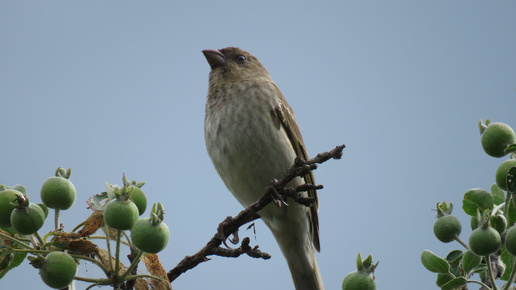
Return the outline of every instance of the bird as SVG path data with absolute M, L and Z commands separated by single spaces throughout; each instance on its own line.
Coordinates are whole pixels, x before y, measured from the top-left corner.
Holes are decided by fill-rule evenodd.
M 246 207 L 258 200 L 271 180 L 281 177 L 293 164 L 296 156 L 308 161 L 308 155 L 293 111 L 266 69 L 254 55 L 235 46 L 221 49 L 207 49 L 202 51 L 211 68 L 205 109 L 204 134 L 207 151 L 217 172 L 228 189 L 241 204 Z M 272 203 L 257 213 L 271 231 L 287 262 L 296 290 L 319 290 L 324 288 L 314 250 L 320 251 L 318 208 L 319 200 L 315 189 L 303 193 L 303 197 L 313 197 L 314 203 L 309 208 L 288 198 L 285 202 L 289 205 L 279 207 Z M 316 184 L 311 171 L 303 177 L 297 177 L 288 184 L 293 187 L 307 183 Z

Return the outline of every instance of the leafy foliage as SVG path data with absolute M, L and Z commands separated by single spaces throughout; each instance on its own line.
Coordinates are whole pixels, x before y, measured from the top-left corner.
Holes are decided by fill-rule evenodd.
M 469 238 L 469 245 L 456 236 L 455 240 L 461 244 L 466 250 L 463 252 L 459 250 L 452 250 L 445 259 L 441 258 L 428 250 L 422 252 L 421 261 L 427 270 L 437 274 L 436 285 L 442 289 L 465 289 L 467 283 L 474 283 L 480 285 L 485 289 L 498 290 L 496 282 L 499 279 L 507 282 L 502 286 L 502 290 L 516 289 L 512 283 L 516 274 L 515 257 L 507 251 L 506 244 L 512 249 L 511 239 L 505 239 L 507 233 L 516 222 L 516 199 L 513 195 L 516 191 L 516 167 L 510 167 L 505 171 L 496 174 L 502 174 L 503 186 L 507 185 L 507 192 L 494 183 L 490 188 L 490 192 L 479 188 L 470 189 L 464 195 L 462 202 L 462 208 L 465 214 L 471 216 L 473 231 Z M 493 123 L 488 119 L 485 125 L 480 119 L 479 126 L 481 134 L 481 142 L 485 152 L 490 156 L 501 157 L 509 154 L 512 161 L 516 157 L 516 144 L 514 144 L 514 132 L 508 125 L 501 123 Z M 438 218 L 443 217 L 443 208 L 437 204 Z M 475 274 L 479 275 L 479 280 L 472 279 Z M 441 220 L 441 225 L 447 220 Z M 440 226 L 446 229 L 446 224 Z M 451 211 L 444 213 L 450 215 Z M 455 218 L 449 220 L 455 222 Z M 516 245 L 516 234 L 514 241 Z M 444 241 L 438 236 L 439 240 Z

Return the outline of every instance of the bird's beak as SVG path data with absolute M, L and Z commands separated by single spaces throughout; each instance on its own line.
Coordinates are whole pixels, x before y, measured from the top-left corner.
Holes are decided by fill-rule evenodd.
M 208 49 L 206 50 L 202 50 L 202 51 L 208 62 L 211 68 L 212 69 L 213 69 L 219 66 L 224 66 L 226 63 L 226 57 L 218 50 L 214 50 Z

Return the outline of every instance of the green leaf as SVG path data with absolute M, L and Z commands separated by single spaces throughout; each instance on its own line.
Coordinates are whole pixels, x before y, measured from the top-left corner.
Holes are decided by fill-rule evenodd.
M 474 273 L 478 273 L 476 274 L 483 272 L 487 270 L 487 266 L 484 264 L 482 264 L 474 268 L 472 272 Z
M 438 203 L 437 204 L 438 217 L 440 217 L 444 215 L 449 215 L 452 213 L 453 209 L 453 204 L 451 201 L 449 205 L 448 205 L 445 200 L 442 204 Z
M 516 193 L 516 167 L 513 167 L 508 171 L 507 176 L 507 190 L 511 193 Z
M 487 127 L 483 122 L 481 119 L 480 119 L 478 123 L 478 127 L 479 127 L 480 134 L 482 134 Z M 489 121 L 488 119 L 486 122 Z
M 510 201 L 508 213 L 507 217 L 508 221 L 508 225 L 513 225 L 515 222 L 516 224 L 516 208 L 514 204 L 514 202 Z M 514 199 L 514 196 L 511 198 Z
M 27 253 L 25 252 L 15 252 L 17 253 L 13 253 L 13 255 L 12 259 L 9 264 L 5 269 L 1 270 L 0 271 L 0 279 L 9 271 L 19 266 L 24 260 L 27 255 Z
M 87 199 L 88 208 L 95 210 L 103 210 L 105 205 L 109 201 L 107 192 L 102 192 L 102 193 L 92 196 L 88 201 Z
M 460 276 L 461 272 L 460 265 L 460 263 L 462 259 L 462 251 L 458 250 L 453 250 L 447 255 L 446 260 L 450 265 L 450 272 L 456 276 Z
M 2 265 L 3 270 L 2 268 L 0 271 L 0 279 L 9 271 L 17 267 L 23 262 L 27 255 L 27 253 L 25 252 L 15 252 L 12 256 L 7 259 L 11 261 L 4 261 L 9 263 L 8 265 L 6 264 Z M 21 247 L 19 243 L 17 242 L 16 242 L 9 246 L 4 245 L 0 246 L 0 250 L 5 249 L 4 253 L 8 253 L 6 252 L 13 248 L 17 248 Z M 13 234 L 17 232 L 12 228 L 2 228 L 2 230 L 6 233 Z
M 513 256 L 506 250 L 505 243 L 502 247 L 501 255 L 500 257 L 503 263 L 505 263 L 506 267 L 504 272 L 500 279 L 504 281 L 508 281 L 511 271 L 512 273 L 514 262 L 514 256 Z
M 48 218 L 49 211 L 48 207 L 45 204 L 41 203 L 36 204 L 42 209 L 46 220 L 47 216 Z
M 424 267 L 431 272 L 444 274 L 449 272 L 450 268 L 450 267 L 449 263 L 445 260 L 439 257 L 430 251 L 426 250 L 422 252 L 421 257 L 421 261 Z
M 357 269 L 361 269 L 363 264 L 361 256 L 361 253 L 358 253 L 356 261 L 356 265 Z M 156 210 L 155 209 L 156 204 L 154 204 L 153 207 L 152 211 Z
M 439 273 L 437 276 L 436 285 L 439 287 L 441 287 L 448 282 L 454 278 L 455 277 L 450 274 L 446 273 L 447 274 L 443 274 Z
M 22 194 L 27 195 L 27 189 L 22 185 L 18 185 L 20 184 L 13 186 L 13 189 L 20 191 Z
M 463 209 L 465 213 L 471 216 L 476 216 L 478 208 L 482 213 L 487 209 L 493 209 L 493 197 L 486 191 L 481 189 L 475 188 L 476 189 L 471 189 L 466 192 L 463 199 Z
M 504 190 L 500 189 L 497 184 L 493 184 L 490 189 L 491 193 L 493 197 L 493 201 L 495 205 L 498 205 L 504 202 L 505 202 L 505 194 Z
M 466 278 L 462 277 L 458 277 L 451 280 L 445 284 L 440 288 L 443 290 L 451 290 L 456 289 L 460 287 L 465 285 L 467 282 Z
M 481 257 L 474 254 L 469 250 L 468 250 L 463 253 L 462 263 L 462 267 L 465 273 L 468 273 L 480 265 L 482 259 Z
M 459 250 L 453 250 L 447 255 L 446 260 L 451 263 L 456 263 L 460 262 L 461 256 L 463 252 Z

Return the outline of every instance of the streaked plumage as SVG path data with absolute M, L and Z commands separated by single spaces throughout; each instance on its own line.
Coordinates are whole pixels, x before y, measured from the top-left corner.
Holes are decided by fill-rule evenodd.
M 293 111 L 263 65 L 248 52 L 232 47 L 219 50 L 204 50 L 203 52 L 211 67 L 205 117 L 205 139 L 208 152 L 216 169 L 227 187 L 245 208 L 260 197 L 271 180 L 280 177 L 293 163 L 296 156 L 308 159 L 304 143 Z M 315 198 L 315 204 L 309 208 L 290 200 L 286 201 L 290 206 L 279 208 L 272 203 L 259 213 L 264 222 L 272 231 L 288 263 L 296 289 L 324 289 L 313 250 L 320 251 L 318 216 L 318 201 L 316 190 L 304 194 Z M 303 178 L 297 178 L 289 185 L 294 186 L 306 183 L 315 184 L 313 174 L 309 173 Z

